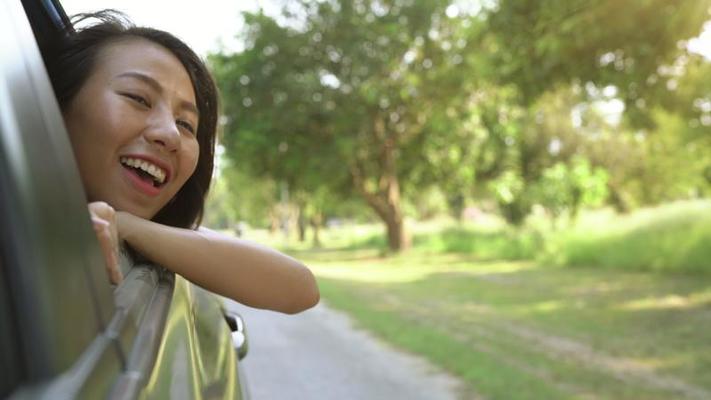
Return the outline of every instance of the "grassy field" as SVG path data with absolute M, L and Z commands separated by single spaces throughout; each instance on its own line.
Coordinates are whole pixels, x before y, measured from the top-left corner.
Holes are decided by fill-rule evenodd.
M 494 223 L 484 227 L 415 226 L 414 249 L 404 254 L 385 257 L 374 226 L 328 231 L 329 248 L 320 250 L 293 249 L 289 252 L 308 263 L 317 275 L 324 302 L 353 316 L 357 324 L 401 348 L 422 355 L 461 378 L 468 386 L 461 398 L 516 399 L 711 399 L 711 274 L 703 270 L 711 268 L 711 211 L 709 202 L 698 202 L 645 211 L 622 219 L 598 214 L 583 220 L 574 228 L 553 232 L 504 230 Z
M 711 279 L 694 276 L 664 276 L 657 274 L 589 269 L 544 268 L 530 262 L 483 262 L 457 255 L 402 256 L 383 259 L 374 251 L 313 251 L 299 254 L 316 272 L 324 299 L 328 304 L 351 314 L 361 326 L 376 333 L 397 346 L 421 354 L 464 379 L 475 392 L 492 399 L 604 398 L 628 399 L 711 398 Z

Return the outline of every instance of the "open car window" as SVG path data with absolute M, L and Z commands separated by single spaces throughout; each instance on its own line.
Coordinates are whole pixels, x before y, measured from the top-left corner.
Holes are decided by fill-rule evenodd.
M 105 382 L 94 372 L 110 373 L 121 369 L 121 355 L 113 339 L 105 334 L 115 313 L 113 291 L 103 267 L 103 259 L 88 214 L 84 193 L 60 112 L 28 16 L 39 22 L 43 16 L 17 0 L 0 2 L 0 182 L 1 186 L 0 217 L 2 221 L 2 279 L 3 357 L 7 343 L 15 343 L 14 354 L 3 360 L 13 364 L 15 375 L 2 371 L 10 380 L 3 384 L 3 391 L 11 391 L 18 396 L 61 398 L 77 396 L 86 388 L 93 390 L 88 396 L 108 390 L 106 386 L 86 382 Z M 51 4 L 50 0 L 34 4 Z
M 203 393 L 203 397 L 211 397 L 217 392 L 225 394 L 220 398 L 239 398 L 242 389 L 235 374 L 237 361 L 230 340 L 230 332 L 215 296 L 197 290 L 192 284 L 158 266 L 134 261 L 124 253 L 120 258 L 124 281 L 116 287 L 110 284 L 100 247 L 92 226 L 77 166 L 60 111 L 46 71 L 44 59 L 55 50 L 66 20 L 56 0 L 7 0 L 0 3 L 0 186 L 0 239 L 0 351 L 0 396 L 14 398 L 98 398 L 135 399 L 152 390 L 148 397 L 166 398 L 175 385 L 183 393 Z M 191 375 L 187 379 L 173 380 L 173 363 L 181 363 Z M 194 311 L 201 306 L 199 317 Z

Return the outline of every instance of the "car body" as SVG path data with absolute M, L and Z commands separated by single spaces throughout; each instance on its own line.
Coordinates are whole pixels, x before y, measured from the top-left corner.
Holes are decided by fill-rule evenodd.
M 235 351 L 235 341 L 244 342 L 243 325 L 238 315 L 226 315 L 220 298 L 159 266 L 148 264 L 133 265 L 123 258 L 124 280 L 118 287 L 109 284 L 101 251 L 91 225 L 84 193 L 62 118 L 41 57 L 61 35 L 68 20 L 57 0 L 4 0 L 0 7 L 0 189 L 0 318 L 0 397 L 61 399 L 68 398 L 200 398 L 245 399 L 248 395 L 239 360 L 246 350 L 246 342 Z

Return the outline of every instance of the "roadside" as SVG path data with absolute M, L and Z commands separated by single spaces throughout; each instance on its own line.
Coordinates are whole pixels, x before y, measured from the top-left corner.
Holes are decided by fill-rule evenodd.
M 434 363 L 457 375 L 486 398 L 527 399 L 613 398 L 618 399 L 711 399 L 711 345 L 706 334 L 711 328 L 711 277 L 700 275 L 663 275 L 654 273 L 585 268 L 565 268 L 543 267 L 531 262 L 481 262 L 471 257 L 450 254 L 438 255 L 408 254 L 386 258 L 379 257 L 375 251 L 305 251 L 299 254 L 316 272 L 323 296 L 336 308 L 347 311 L 359 325 L 399 347 L 422 354 Z
M 249 341 L 249 351 L 243 365 L 253 400 L 286 399 L 307 399 L 311 400 L 352 399 L 454 400 L 460 398 L 474 399 L 478 397 L 461 392 L 463 385 L 456 379 L 435 367 L 422 358 L 401 352 L 364 331 L 353 327 L 348 317 L 342 313 L 333 310 L 323 303 L 309 311 L 293 316 L 249 308 L 226 300 L 227 307 L 240 313 L 245 320 Z

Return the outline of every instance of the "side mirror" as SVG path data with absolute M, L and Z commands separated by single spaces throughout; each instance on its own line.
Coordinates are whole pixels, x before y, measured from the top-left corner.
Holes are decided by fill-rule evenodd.
M 226 321 L 232 332 L 232 337 L 233 345 L 237 353 L 239 361 L 241 360 L 246 356 L 248 349 L 248 344 L 244 321 L 240 315 L 232 311 L 226 311 L 224 313 Z

